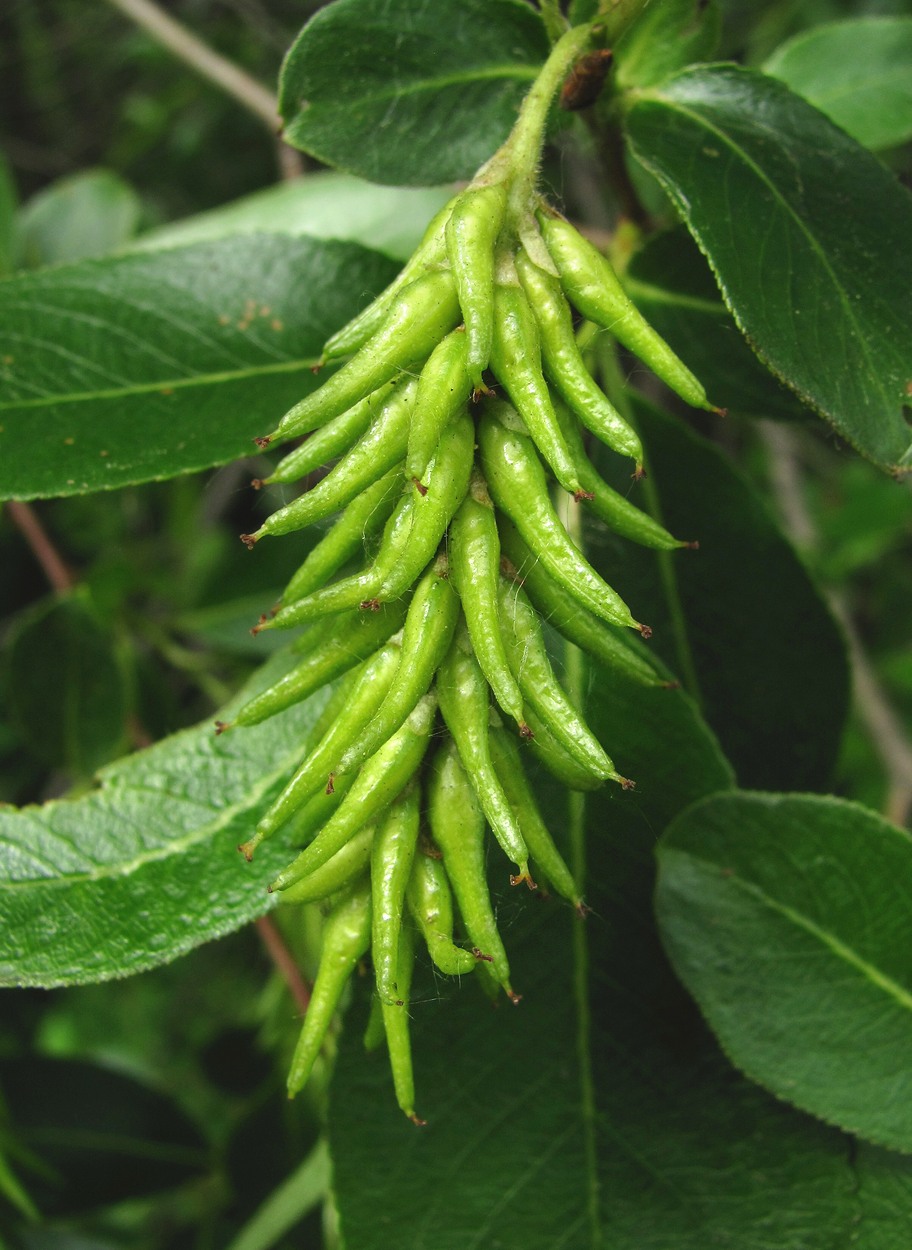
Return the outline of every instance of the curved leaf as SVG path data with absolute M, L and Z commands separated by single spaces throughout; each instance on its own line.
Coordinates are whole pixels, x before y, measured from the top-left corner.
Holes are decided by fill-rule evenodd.
M 252 438 L 273 428 L 288 407 L 318 383 L 311 370 L 327 337 L 391 280 L 397 269 L 391 260 L 351 244 L 259 235 L 73 265 L 8 279 L 0 285 L 0 499 L 76 494 L 166 478 L 223 463 L 253 451 Z
M 720 294 L 709 267 L 685 229 L 681 227 L 654 236 L 634 257 L 624 275 L 624 287 L 647 319 L 700 379 L 713 401 L 733 413 L 790 420 L 813 416 L 786 387 L 764 368 L 738 330 Z
M 505 860 L 493 852 L 499 922 L 523 1001 L 493 1010 L 468 977 L 459 985 L 428 977 L 416 987 L 412 1007 L 418 1110 L 429 1124 L 418 1132 L 395 1108 L 385 1054 L 364 1055 L 359 1032 L 367 1004 L 351 1009 L 331 1093 L 330 1130 L 335 1194 L 344 1238 L 359 1249 L 446 1250 L 595 1250 L 704 1250 L 711 1245 L 753 1250 L 828 1250 L 846 1243 L 857 1226 L 854 1186 L 842 1137 L 775 1101 L 731 1070 L 663 958 L 651 917 L 654 837 L 687 796 L 730 786 L 730 773 L 681 692 L 638 690 L 596 673 L 587 712 L 596 731 L 640 784 L 634 793 L 601 792 L 585 799 L 588 919 L 581 923 L 568 908 L 508 891 Z M 552 829 L 562 836 L 574 819 L 558 786 L 543 787 Z
M 663 4 L 650 4 L 614 47 L 617 83 L 623 87 L 652 85 L 688 64 L 709 59 L 717 50 L 721 32 L 721 12 L 715 0 L 664 0 Z
M 630 494 L 642 508 L 656 498 L 662 522 L 679 538 L 700 543 L 699 549 L 656 555 L 617 541 L 600 526 L 587 525 L 586 534 L 594 564 L 655 631 L 650 644 L 694 694 L 744 786 L 780 789 L 828 788 L 849 703 L 849 674 L 844 641 L 828 608 L 804 566 L 748 479 L 713 445 L 644 402 L 635 401 L 636 422 L 647 451 L 648 478 Z M 596 459 L 605 474 L 616 471 L 618 458 L 602 451 Z
M 71 262 L 104 255 L 125 245 L 136 232 L 141 212 L 140 198 L 130 185 L 112 171 L 100 169 L 84 171 L 57 181 L 31 199 L 20 211 L 17 223 L 16 237 L 17 267 L 28 268 Z
M 863 145 L 877 151 L 899 145 L 912 138 L 912 17 L 866 17 L 820 25 L 787 41 L 768 58 L 763 71 L 784 81 L 793 91 L 802 96 Z
M 177 734 L 102 770 L 99 789 L 83 797 L 21 809 L 0 808 L 0 908 L 5 920 L 0 935 L 0 984 L 38 986 L 66 985 L 125 976 L 167 962 L 197 945 L 234 930 L 267 911 L 271 904 L 265 885 L 288 860 L 289 850 L 277 841 L 264 843 L 252 865 L 246 865 L 236 849 L 250 834 L 259 814 L 302 756 L 302 741 L 328 696 L 323 692 L 261 725 L 216 736 L 211 721 Z M 256 688 L 276 679 L 290 662 L 284 654 L 267 663 L 257 676 Z
M 336 0 L 307 23 L 287 56 L 280 79 L 280 106 L 287 141 L 328 163 L 377 182 L 405 185 L 427 185 L 471 177 L 507 136 L 525 94 L 549 51 L 541 18 L 520 0 L 437 0 L 432 4 L 415 4 L 413 0 Z
M 664 940 L 676 968 L 697 999 L 727 1053 L 740 1068 L 781 1097 L 845 1129 L 895 1149 L 912 1151 L 912 885 L 912 837 L 864 808 L 829 797 L 740 794 L 717 795 L 690 808 L 673 822 L 661 842 L 657 907 Z
M 765 364 L 860 452 L 887 468 L 912 468 L 912 436 L 904 415 L 912 381 L 912 197 L 874 157 L 781 83 L 757 73 L 723 65 L 690 69 L 651 90 L 630 95 L 626 123 L 636 156 L 662 181 L 709 261 L 737 323 Z
M 453 194 L 451 188 L 403 188 L 381 187 L 342 173 L 323 171 L 276 184 L 223 206 L 154 229 L 133 242 L 130 250 L 146 250 L 178 246 L 233 235 L 263 232 L 348 241 L 375 249 L 404 262 L 418 245 L 428 222 Z

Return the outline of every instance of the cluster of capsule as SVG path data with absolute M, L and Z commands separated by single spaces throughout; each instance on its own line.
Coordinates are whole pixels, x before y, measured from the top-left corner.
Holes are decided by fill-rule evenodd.
M 291 483 L 336 459 L 327 476 L 242 538 L 248 545 L 339 515 L 291 580 L 277 609 L 256 630 L 310 626 L 295 644 L 301 659 L 281 681 L 245 705 L 231 724 L 252 725 L 340 677 L 301 764 L 242 849 L 250 859 L 260 841 L 281 828 L 301 852 L 269 887 L 290 901 L 329 900 L 320 968 L 288 1081 L 292 1094 L 306 1083 L 349 974 L 370 948 L 376 979 L 375 1041 L 386 1033 L 399 1105 L 416 1119 L 408 1029 L 409 990 L 417 936 L 422 938 L 438 970 L 450 976 L 476 972 L 516 1001 L 484 874 L 486 825 L 514 866 L 512 883 L 545 883 L 583 912 L 574 878 L 542 820 L 525 774 L 523 756 L 538 759 L 568 787 L 591 790 L 609 780 L 628 787 L 557 678 L 542 638 L 541 617 L 598 660 L 650 684 L 661 684 L 652 666 L 619 638 L 618 626 L 649 632 L 585 559 L 560 520 L 549 479 L 627 538 L 661 550 L 685 546 L 601 479 L 584 451 L 585 429 L 643 470 L 639 438 L 592 379 L 578 345 L 572 309 L 638 355 L 687 402 L 710 408 L 701 385 L 632 305 L 608 261 L 566 221 L 539 200 L 521 216 L 512 209 L 509 180 L 496 180 L 496 164 L 445 207 L 398 278 L 378 299 L 326 343 L 323 363 L 348 358 L 319 389 L 292 408 L 262 445 L 310 434 L 273 470 L 268 483 Z

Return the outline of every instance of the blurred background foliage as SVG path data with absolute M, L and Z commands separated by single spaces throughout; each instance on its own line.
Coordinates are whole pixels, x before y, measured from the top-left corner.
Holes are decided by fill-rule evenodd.
M 124 982 L 64 991 L 0 991 L 0 1243 L 35 1250 L 307 1247 L 333 1243 L 332 1217 L 318 1214 L 326 1167 L 318 1150 L 320 1085 L 290 1106 L 283 1095 L 283 1066 L 297 1029 L 297 1010 L 259 932 L 249 929 L 157 971 Z M 22 804 L 84 789 L 104 762 L 212 714 L 264 654 L 264 642 L 251 646 L 249 621 L 285 582 L 304 553 L 293 543 L 275 544 L 253 562 L 237 541 L 271 505 L 246 487 L 258 468 L 254 462 L 120 492 L 42 502 L 32 510 L 62 564 L 53 587 L 15 510 L 0 510 L 0 801 Z M 173 56 L 105 0 L 6 0 L 0 8 L 0 216 L 16 215 L 6 270 L 114 251 L 145 230 L 213 208 L 275 183 L 283 171 L 278 143 L 261 121 Z M 898 733 L 912 721 L 912 493 L 845 450 L 817 422 L 753 422 L 731 418 L 725 425 L 699 420 L 770 498 L 813 571 L 853 623 L 867 680 Z M 286 48 L 318 4 L 295 0 L 173 0 L 164 7 L 211 46 L 272 88 Z M 725 0 L 723 55 L 757 65 L 785 39 L 820 22 L 851 16 L 912 13 L 903 0 L 779 0 L 748 6 Z M 871 735 L 870 693 L 849 721 L 834 791 L 883 811 L 898 802 L 882 748 Z M 306 919 L 282 917 L 284 940 L 307 971 Z M 909 148 L 885 155 L 907 177 Z

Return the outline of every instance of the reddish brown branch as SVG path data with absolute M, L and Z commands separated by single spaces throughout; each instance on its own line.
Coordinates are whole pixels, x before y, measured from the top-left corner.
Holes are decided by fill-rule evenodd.
M 7 501 L 8 514 L 25 539 L 53 589 L 60 592 L 71 590 L 75 584 L 75 579 L 52 543 L 35 512 L 29 504 L 18 501 Z
M 306 1013 L 312 992 L 301 974 L 275 922 L 268 916 L 263 916 L 255 922 L 262 943 L 273 964 L 284 980 L 302 1015 Z

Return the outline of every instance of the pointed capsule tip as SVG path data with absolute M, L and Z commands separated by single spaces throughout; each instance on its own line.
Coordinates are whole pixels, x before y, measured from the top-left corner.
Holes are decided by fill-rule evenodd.
M 224 733 L 230 728 L 232 723 L 219 720 L 214 721 L 215 734 L 218 736 Z
M 644 640 L 649 640 L 652 636 L 653 632 L 651 627 L 645 624 L 636 622 L 634 627 L 636 628 Z
M 534 891 L 538 888 L 529 871 L 527 864 L 521 864 L 519 873 L 510 876 L 510 882 L 511 886 L 516 886 L 525 883 L 529 889 Z

